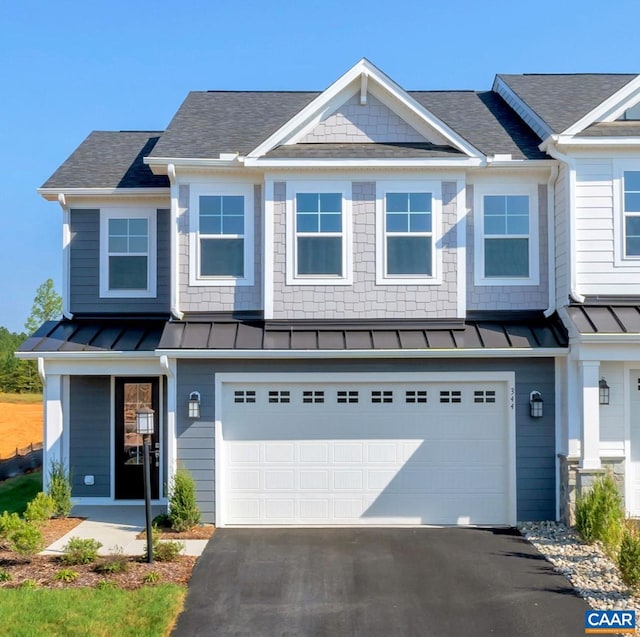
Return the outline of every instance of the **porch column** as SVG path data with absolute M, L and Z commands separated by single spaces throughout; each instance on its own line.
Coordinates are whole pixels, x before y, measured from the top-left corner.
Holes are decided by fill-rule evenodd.
M 580 369 L 582 400 L 582 443 L 580 468 L 587 470 L 597 470 L 601 469 L 599 441 L 600 434 L 599 421 L 600 408 L 599 403 L 599 361 L 580 361 Z
M 68 460 L 64 458 L 63 449 L 63 440 L 62 379 L 62 375 L 51 375 L 47 374 L 44 387 L 44 432 L 43 455 L 43 488 L 45 492 L 48 487 L 48 477 L 51 462 L 56 461 L 60 462 Z

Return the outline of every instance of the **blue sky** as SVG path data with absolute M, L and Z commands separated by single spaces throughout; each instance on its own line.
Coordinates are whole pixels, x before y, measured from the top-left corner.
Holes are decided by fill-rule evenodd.
M 35 191 L 91 130 L 163 130 L 189 90 L 217 89 L 322 90 L 364 55 L 406 89 L 489 89 L 495 73 L 550 72 L 640 72 L 640 42 L 637 36 L 640 1 L 620 0 L 610 7 L 589 0 L 520 2 L 512 0 L 392 1 L 330 0 L 311 2 L 288 0 L 209 1 L 85 0 L 0 0 L 0 141 L 4 158 L 0 173 L 2 208 L 0 215 L 0 325 L 19 332 L 28 316 L 37 286 L 51 276 L 61 291 L 61 212 L 58 204 L 45 202 Z

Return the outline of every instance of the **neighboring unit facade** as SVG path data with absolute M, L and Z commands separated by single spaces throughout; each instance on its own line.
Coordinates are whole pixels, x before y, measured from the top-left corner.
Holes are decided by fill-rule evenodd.
M 45 387 L 45 459 L 61 459 L 70 467 L 76 503 L 136 503 L 142 498 L 141 439 L 135 432 L 135 410 L 149 406 L 155 413 L 153 497 L 162 504 L 178 464 L 192 472 L 204 518 L 219 525 L 503 524 L 568 516 L 574 494 L 607 466 L 613 465 L 630 512 L 640 507 L 640 323 L 640 124 L 635 116 L 640 80 L 632 75 L 498 76 L 491 91 L 407 92 L 364 59 L 322 93 L 190 92 L 165 132 L 93 132 L 39 190 L 44 197 L 61 203 L 64 219 L 64 319 L 46 324 L 22 345 L 20 357 L 37 358 Z M 601 378 L 609 388 L 609 405 L 600 405 Z

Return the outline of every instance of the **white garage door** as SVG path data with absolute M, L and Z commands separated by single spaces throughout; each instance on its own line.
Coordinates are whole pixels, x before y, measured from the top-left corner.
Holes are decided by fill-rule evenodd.
M 244 525 L 274 524 L 325 525 L 406 524 L 501 524 L 514 522 L 512 496 L 512 440 L 508 433 L 507 383 L 503 382 L 289 382 L 230 382 L 222 384 L 221 433 L 217 442 L 219 524 Z

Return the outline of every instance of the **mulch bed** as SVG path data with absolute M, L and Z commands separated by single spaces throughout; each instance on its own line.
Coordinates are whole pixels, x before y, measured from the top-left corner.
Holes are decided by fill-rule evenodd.
M 215 530 L 214 526 L 210 524 L 203 524 L 194 527 L 188 531 L 180 532 L 173 531 L 170 527 L 157 526 L 157 530 L 159 539 L 166 540 L 207 540 L 211 538 Z M 136 539 L 146 539 L 146 529 L 136 536 Z
M 128 589 L 138 588 L 146 584 L 145 577 L 151 572 L 157 574 L 157 583 L 188 584 L 197 558 L 192 556 L 180 556 L 176 561 L 147 563 L 139 556 L 124 557 L 127 567 L 125 572 L 106 574 L 95 572 L 95 564 L 69 566 L 64 564 L 59 556 L 37 555 L 27 560 L 0 546 L 0 571 L 9 574 L 9 581 L 0 581 L 0 588 L 16 588 L 28 581 L 39 587 L 48 588 L 67 588 L 94 587 L 107 582 L 119 588 Z M 41 527 L 46 547 L 50 545 L 81 523 L 84 518 L 63 518 L 50 520 Z M 160 539 L 209 539 L 215 530 L 214 525 L 202 525 L 182 533 L 175 533 L 168 529 L 161 529 Z M 64 569 L 69 569 L 79 574 L 73 582 L 64 582 L 55 579 L 56 574 Z M 146 537 L 144 532 L 137 537 Z

